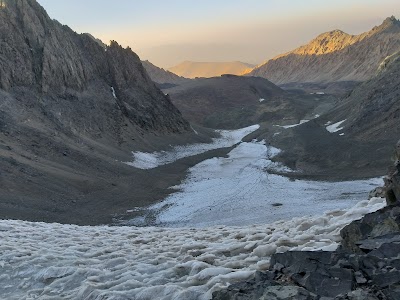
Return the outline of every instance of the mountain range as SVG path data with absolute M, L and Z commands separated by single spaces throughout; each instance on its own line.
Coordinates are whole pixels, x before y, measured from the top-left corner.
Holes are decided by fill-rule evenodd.
M 375 27 L 370 31 L 357 35 L 350 35 L 340 30 L 336 30 L 322 34 L 317 37 L 307 44 L 287 53 L 279 55 L 258 66 L 246 75 L 264 77 L 277 84 L 297 83 L 302 82 L 324 83 L 328 82 L 351 81 L 361 82 L 369 79 L 375 74 L 381 62 L 387 57 L 400 49 L 400 22 L 394 17 L 389 17 L 379 26 Z
M 49 17 L 36 0 L 0 0 L 0 268 L 0 298 L 5 299 L 307 299 L 400 299 L 399 251 L 400 239 L 400 142 L 396 143 L 400 134 L 400 22 L 393 17 L 367 33 L 352 37 L 338 30 L 320 35 L 309 44 L 277 57 L 244 76 L 221 73 L 241 72 L 242 63 L 194 66 L 187 77 L 214 76 L 210 78 L 184 78 L 142 60 L 129 48 L 124 48 L 114 41 L 107 45 L 89 34 L 79 34 Z M 354 201 L 367 196 L 367 191 L 376 187 L 369 199 L 352 206 Z M 377 187 L 384 174 L 385 187 Z

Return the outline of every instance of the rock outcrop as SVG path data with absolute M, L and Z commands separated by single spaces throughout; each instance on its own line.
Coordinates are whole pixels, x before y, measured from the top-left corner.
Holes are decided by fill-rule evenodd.
M 390 168 L 390 171 L 388 175 L 384 178 L 385 184 L 384 189 L 386 200 L 388 205 L 392 205 L 399 204 L 400 202 L 400 140 L 399 140 L 396 145 L 395 154 L 394 160 L 395 158 L 394 166 Z
M 380 26 L 375 27 L 370 31 L 355 36 L 347 34 L 340 30 L 336 30 L 322 34 L 307 44 L 287 53 L 278 56 L 255 68 L 247 75 L 264 77 L 277 84 L 309 82 L 318 83 L 322 83 L 342 81 L 364 81 L 369 79 L 375 74 L 378 67 L 385 58 L 400 50 L 400 22 L 394 17 L 386 19 Z
M 396 205 L 366 216 L 360 221 L 355 221 L 341 231 L 343 239 L 342 248 L 334 252 L 289 252 L 276 254 L 272 257 L 270 270 L 266 272 L 257 272 L 253 280 L 232 285 L 226 290 L 216 292 L 212 295 L 214 300 L 243 299 L 266 299 L 270 300 L 297 299 L 333 299 L 351 299 L 355 300 L 376 299 L 382 299 L 395 300 L 400 298 L 400 267 L 399 262 L 400 240 L 399 218 L 400 206 Z
M 314 299 L 371 300 L 385 299 L 390 300 L 400 299 L 400 266 L 399 262 L 400 244 L 400 205 L 398 195 L 396 195 L 397 202 L 376 212 L 368 214 L 361 219 L 353 222 L 342 229 L 340 233 L 342 238 L 341 246 L 334 252 L 300 252 L 296 251 L 276 254 L 272 256 L 269 270 L 265 272 L 257 272 L 252 280 L 231 285 L 225 290 L 213 292 L 213 300 L 244 299 L 266 299 L 270 300 L 299 299 L 310 300 Z M 400 188 L 399 182 L 394 180 L 392 188 L 396 189 Z M 397 173 L 389 175 L 391 179 L 400 177 Z
M 178 132 L 187 129 L 188 125 L 168 99 L 152 82 L 144 70 L 137 55 L 129 49 L 124 49 L 115 42 L 105 49 L 86 34 L 78 35 L 66 26 L 50 19 L 42 7 L 35 1 L 18 0 L 14 1 L 5 0 L 5 5 L 0 11 L 1 44 L 0 61 L 0 88 L 12 95 L 18 89 L 26 88 L 45 105 L 54 107 L 46 112 L 56 115 L 63 110 L 55 108 L 57 101 L 45 99 L 50 97 L 66 98 L 75 102 L 69 115 L 87 109 L 78 107 L 89 103 L 81 98 L 90 98 L 91 88 L 98 94 L 94 96 L 96 105 L 113 106 L 117 104 L 118 112 L 114 109 L 99 110 L 96 115 L 103 114 L 104 119 L 114 123 L 117 119 L 107 115 L 111 112 L 120 114 L 120 117 L 126 117 L 128 121 L 144 129 Z M 92 114 L 87 114 L 82 123 L 93 123 Z M 89 95 L 84 93 L 89 90 Z M 98 96 L 103 93 L 103 97 Z

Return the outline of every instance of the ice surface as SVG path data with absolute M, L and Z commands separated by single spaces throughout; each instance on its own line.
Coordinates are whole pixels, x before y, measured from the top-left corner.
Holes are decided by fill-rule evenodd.
M 115 300 L 126 299 L 145 300 L 162 299 L 189 300 L 196 299 L 201 300 L 210 299 L 213 291 L 224 287 L 236 281 L 249 279 L 258 270 L 263 270 L 268 267 L 271 254 L 288 250 L 334 250 L 340 238 L 339 233 L 340 229 L 350 222 L 383 207 L 385 200 L 380 198 L 374 198 L 369 201 L 362 201 L 350 209 L 333 211 L 314 216 L 306 216 L 268 224 L 237 227 L 218 226 L 198 229 L 182 228 L 142 228 L 134 227 L 82 226 L 38 223 L 10 220 L 0 220 L 0 299 L 16 300 L 25 299 L 102 299 Z
M 131 166 L 142 169 L 150 169 L 173 162 L 182 158 L 192 156 L 203 153 L 207 151 L 221 148 L 230 147 L 240 142 L 247 135 L 259 129 L 260 125 L 253 125 L 248 127 L 236 130 L 217 130 L 221 137 L 213 138 L 212 143 L 202 143 L 183 146 L 175 146 L 171 151 L 165 151 L 149 153 L 141 152 L 132 152 L 135 161 L 125 163 Z
M 381 179 L 336 183 L 301 181 L 292 181 L 284 177 L 267 173 L 272 170 L 290 170 L 269 160 L 281 151 L 262 142 L 241 142 L 230 152 L 227 158 L 215 158 L 204 161 L 190 169 L 190 174 L 180 187 L 181 191 L 173 194 L 153 209 L 161 210 L 158 221 L 171 227 L 83 226 L 37 223 L 13 220 L 0 220 L 0 299 L 58 299 L 81 300 L 99 299 L 118 300 L 124 299 L 147 300 L 159 299 L 168 300 L 202 300 L 211 299 L 212 292 L 235 282 L 251 278 L 256 271 L 268 269 L 271 254 L 292 250 L 334 250 L 340 240 L 339 230 L 355 219 L 384 207 L 386 201 L 378 197 L 356 203 L 355 199 L 366 197 L 366 192 L 379 184 Z M 140 153 L 145 166 L 154 167 L 184 157 L 220 147 L 237 144 L 245 136 L 259 127 L 254 126 L 235 131 L 221 131 L 221 137 L 212 143 L 183 147 L 175 147 L 172 152 Z
M 292 170 L 269 160 L 281 150 L 261 143 L 255 141 L 241 143 L 229 153 L 227 158 L 214 158 L 206 160 L 189 169 L 189 175 L 181 185 L 174 187 L 181 190 L 172 194 L 163 201 L 149 208 L 158 214 L 157 220 L 158 224 L 173 227 L 189 226 L 194 227 L 201 227 L 215 225 L 247 225 L 259 223 L 269 223 L 277 220 L 321 213 L 327 210 L 336 209 L 344 209 L 352 206 L 355 202 L 366 198 L 369 191 L 383 183 L 381 178 L 357 181 L 337 182 L 323 182 L 317 181 L 291 180 L 286 177 L 267 173 L 273 171 L 288 172 Z M 131 224 L 138 224 L 138 220 L 133 220 Z M 282 206 L 273 206 L 279 202 Z
M 341 127 L 339 126 L 347 120 L 347 119 L 340 121 L 331 125 L 328 124 L 331 122 L 329 122 L 326 124 L 330 126 L 325 127 L 327 128 L 325 129 L 331 133 L 334 133 L 339 131 L 343 129 L 345 127 Z

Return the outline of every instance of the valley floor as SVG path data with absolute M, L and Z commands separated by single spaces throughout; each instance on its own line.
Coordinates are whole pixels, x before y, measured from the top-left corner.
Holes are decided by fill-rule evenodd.
M 36 223 L 14 220 L 0 220 L 0 299 L 133 299 L 137 300 L 163 299 L 202 300 L 211 299 L 212 293 L 232 283 L 250 278 L 258 270 L 268 269 L 271 254 L 293 250 L 335 250 L 340 240 L 339 231 L 350 222 L 385 206 L 385 199 L 377 198 L 356 202 L 367 197 L 367 192 L 381 183 L 380 179 L 336 183 L 295 180 L 268 173 L 272 171 L 292 171 L 286 167 L 270 160 L 281 151 L 262 142 L 254 140 L 250 142 L 240 142 L 224 157 L 205 157 L 190 169 L 187 177 L 165 201 L 148 207 L 147 212 L 156 218 L 137 217 L 124 222 L 130 225 L 149 225 L 151 219 L 158 227 L 112 226 L 82 226 L 53 223 Z M 140 153 L 141 163 L 131 165 L 145 169 L 161 164 L 161 168 L 182 157 L 190 158 L 191 152 L 200 156 L 199 147 L 179 147 L 171 152 Z M 228 147 L 240 141 L 244 136 L 259 127 L 250 128 L 224 133 L 225 141 L 221 146 Z M 130 213 L 140 211 L 141 207 L 132 207 L 125 217 L 129 217 Z M 214 140 L 216 151 L 221 140 Z
M 201 162 L 189 169 L 189 174 L 182 184 L 172 187 L 178 190 L 170 195 L 163 201 L 147 208 L 143 215 L 122 223 L 124 224 L 142 226 L 155 225 L 172 227 L 200 227 L 218 225 L 247 225 L 272 222 L 301 216 L 318 214 L 328 210 L 349 208 L 356 202 L 367 198 L 369 191 L 383 184 L 382 178 L 376 178 L 365 180 L 334 182 L 303 180 L 296 180 L 270 173 L 277 172 L 291 173 L 291 169 L 270 160 L 282 151 L 268 145 L 263 141 L 258 142 L 255 140 L 251 142 L 241 142 L 224 157 L 215 157 Z M 172 153 L 149 154 L 141 153 L 136 155 L 136 161 L 130 164 L 145 168 L 157 161 L 157 157 L 163 156 L 168 158 L 179 157 L 182 152 L 189 156 L 189 148 Z M 250 127 L 231 132 L 249 132 Z M 196 154 L 198 147 L 192 147 Z M 136 206 L 131 211 L 139 210 Z M 160 158 L 161 163 L 166 159 Z

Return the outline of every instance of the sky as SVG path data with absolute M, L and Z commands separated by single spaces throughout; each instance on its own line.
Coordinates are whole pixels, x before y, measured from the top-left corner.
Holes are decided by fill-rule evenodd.
M 51 18 L 56 19 L 79 33 L 87 32 L 107 43 L 112 39 L 124 46 L 130 46 L 143 60 L 147 59 L 158 66 L 168 68 L 186 60 L 197 61 L 241 61 L 254 64 L 259 64 L 277 55 L 291 50 L 308 42 L 319 34 L 330 30 L 339 29 L 351 34 L 358 34 L 369 30 L 374 26 L 381 24 L 384 19 L 393 15 L 400 18 L 400 0 L 337 0 L 333 1 L 311 0 L 185 0 L 120 0 L 112 2 L 104 0 L 37 0 L 47 11 Z

